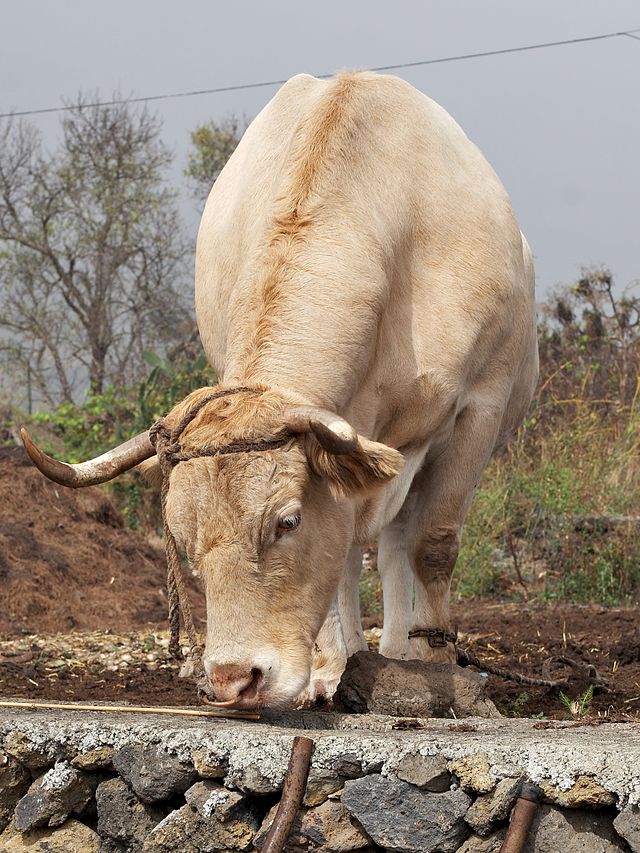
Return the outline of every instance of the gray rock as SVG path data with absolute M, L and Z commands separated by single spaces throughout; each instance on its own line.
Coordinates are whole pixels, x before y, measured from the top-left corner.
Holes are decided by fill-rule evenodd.
M 14 821 L 16 829 L 23 832 L 46 825 L 53 827 L 61 825 L 71 814 L 82 815 L 91 802 L 97 782 L 94 778 L 72 766 L 67 762 L 58 762 L 55 766 L 37 779 L 16 805 Z
M 456 853 L 499 853 L 506 834 L 507 829 L 502 829 L 488 837 L 481 837 L 477 835 L 472 835 L 459 849 Z
M 475 801 L 468 811 L 465 817 L 466 822 L 480 835 L 488 835 L 496 822 L 506 820 L 519 794 L 520 788 L 520 780 L 506 778 L 499 782 L 492 793 L 480 796 Z
M 548 806 L 543 806 L 538 809 L 523 853 L 599 853 L 620 853 L 626 850 L 626 845 L 616 835 L 611 818 L 602 813 L 577 809 L 561 810 Z
M 182 794 L 198 777 L 191 762 L 185 762 L 154 745 L 129 744 L 114 752 L 113 763 L 116 770 L 125 780 L 143 802 L 153 803 Z
M 345 807 L 339 802 L 327 801 L 318 807 L 303 810 L 297 815 L 286 845 L 287 853 L 297 853 L 297 851 L 322 851 L 322 853 L 344 853 L 374 851 L 371 841 L 362 829 L 353 819 Z M 278 808 L 276 804 L 269 812 L 265 818 L 258 834 L 254 840 L 254 846 L 261 850 Z
M 214 778 L 223 779 L 228 770 L 226 762 L 222 762 L 215 756 L 210 755 L 208 751 L 202 747 L 193 751 L 192 756 L 192 760 L 195 768 L 199 776 L 203 778 Z
M 232 791 L 220 785 L 210 781 L 203 781 L 195 784 L 185 792 L 185 800 L 191 806 L 203 817 L 208 819 L 215 815 L 215 819 L 223 823 L 229 821 L 241 804 L 245 803 L 245 797 L 236 791 Z
M 0 752 L 0 832 L 2 832 L 9 823 L 12 817 L 16 804 L 27 791 L 31 783 L 31 776 L 28 770 L 17 759 Z
M 91 750 L 85 753 L 77 754 L 71 761 L 72 766 L 86 770 L 113 769 L 113 761 L 114 749 L 111 747 L 99 747 Z
M 70 819 L 58 828 L 37 829 L 24 833 L 19 832 L 12 822 L 0 836 L 0 853 L 100 853 L 101 846 L 99 836 L 87 826 L 73 819 Z
M 345 780 L 334 771 L 316 768 L 312 768 L 309 775 L 303 801 L 303 805 L 310 807 L 319 805 L 326 801 L 330 795 L 335 793 L 341 789 Z
M 497 780 L 491 770 L 491 766 L 486 752 L 480 752 L 470 754 L 448 762 L 448 769 L 456 775 L 463 790 L 473 794 L 485 794 L 490 792 L 495 788 Z
M 129 846 L 109 838 L 101 839 L 100 853 L 131 853 L 131 849 Z
M 53 764 L 55 760 L 54 750 L 44 749 L 38 747 L 34 745 L 28 735 L 24 732 L 17 730 L 7 733 L 4 743 L 4 751 L 15 758 L 22 764 L 31 770 L 41 770 Z M 56 748 L 55 752 L 59 752 Z
M 203 815 L 208 811 L 207 800 L 203 800 L 203 791 L 196 785 L 197 791 L 189 793 L 190 800 L 197 803 L 197 807 L 188 804 L 172 812 L 153 829 L 145 841 L 143 848 L 144 853 L 211 853 L 215 851 L 248 851 L 259 824 L 255 815 L 245 802 L 236 803 L 230 815 L 225 805 L 219 803 L 220 808 L 218 812 L 214 803 L 207 818 Z M 205 785 L 214 785 L 214 783 L 199 783 Z
M 356 755 L 349 753 L 345 753 L 336 759 L 333 764 L 333 770 L 346 779 L 360 778 L 363 774 L 362 762 Z
M 401 761 L 397 770 L 397 777 L 421 789 L 436 793 L 441 793 L 449 789 L 451 785 L 451 781 L 446 762 L 441 756 L 425 756 L 408 754 Z
M 615 818 L 613 824 L 619 835 L 626 840 L 633 853 L 640 853 L 640 810 L 638 807 L 626 806 Z
M 141 850 L 144 840 L 152 829 L 163 818 L 163 812 L 156 808 L 142 803 L 122 779 L 116 778 L 99 783 L 95 793 L 98 817 L 97 830 L 100 835 L 115 842 L 122 842 L 134 851 Z
M 344 805 L 375 843 L 391 851 L 402 853 L 423 853 L 430 850 L 436 850 L 440 853 L 454 853 L 469 834 L 469 829 L 463 818 L 472 800 L 460 789 L 439 794 L 422 791 L 402 780 L 388 778 L 375 774 L 346 782 L 342 799 Z
M 334 705 L 337 710 L 349 713 L 372 713 L 404 717 L 450 717 L 452 709 L 457 717 L 473 716 L 484 717 L 500 717 L 495 705 L 484 695 L 487 681 L 477 674 L 456 665 L 427 663 L 419 660 L 397 660 L 385 658 L 377 653 L 361 651 L 350 657 L 334 697 Z
M 259 768 L 253 764 L 248 764 L 239 771 L 234 774 L 232 778 L 225 780 L 244 792 L 262 795 L 276 793 L 281 789 L 281 784 L 269 777 L 263 774 Z

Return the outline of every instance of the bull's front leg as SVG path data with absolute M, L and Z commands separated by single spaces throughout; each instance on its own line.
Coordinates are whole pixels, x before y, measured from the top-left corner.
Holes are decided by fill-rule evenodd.
M 342 629 L 338 604 L 337 595 L 321 628 L 314 645 L 311 671 L 308 686 L 300 695 L 295 703 L 298 708 L 311 706 L 315 704 L 325 704 L 329 702 L 334 694 L 346 665 L 348 655 Z
M 415 499 L 407 531 L 408 550 L 415 578 L 415 597 L 409 657 L 438 663 L 456 663 L 456 653 L 449 608 L 449 594 L 451 579 L 458 555 L 463 524 L 474 490 L 495 446 L 503 410 L 497 406 L 469 406 L 457 419 L 452 439 L 446 449 L 430 464 L 425 465 L 415 483 Z
M 360 617 L 359 582 L 362 565 L 362 548 L 354 544 L 349 552 L 336 597 L 315 642 L 309 684 L 298 700 L 298 706 L 307 706 L 322 701 L 327 702 L 331 700 L 346 666 L 348 657 L 360 650 L 367 650 L 368 646 L 363 631 Z
M 410 657 L 437 663 L 456 663 L 456 654 L 449 607 L 449 595 L 451 579 L 459 549 L 461 527 L 430 527 L 422 532 L 418 546 L 413 555 L 413 566 L 416 580 L 413 623 L 409 636 Z

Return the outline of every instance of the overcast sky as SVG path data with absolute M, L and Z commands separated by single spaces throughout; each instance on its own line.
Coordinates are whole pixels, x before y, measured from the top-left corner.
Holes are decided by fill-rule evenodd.
M 310 3 L 275 0 L 217 3 L 207 0 L 112 0 L 99 3 L 88 0 L 3 0 L 0 60 L 0 112 L 57 106 L 82 90 L 109 97 L 114 91 L 139 96 L 286 78 L 298 72 L 323 73 L 346 67 L 372 67 L 640 28 L 640 4 L 635 0 L 399 0 L 326 0 Z M 555 284 L 575 280 L 582 265 L 607 263 L 621 286 L 640 277 L 640 40 L 625 36 L 593 42 L 400 70 L 395 72 L 442 104 L 480 147 L 509 190 L 520 224 L 534 250 L 540 296 Z M 191 128 L 233 112 L 253 117 L 272 95 L 276 87 L 163 101 L 151 105 L 164 119 L 164 139 L 175 151 L 180 169 L 184 166 Z M 55 141 L 59 116 L 33 116 L 50 145 Z M 188 230 L 195 235 L 198 213 L 185 202 Z

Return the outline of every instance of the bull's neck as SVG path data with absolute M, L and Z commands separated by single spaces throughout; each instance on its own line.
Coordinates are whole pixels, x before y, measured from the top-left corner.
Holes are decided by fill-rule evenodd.
M 369 369 L 375 349 L 380 305 L 371 295 L 370 282 L 359 283 L 342 264 L 335 264 L 316 275 L 282 266 L 269 272 L 259 285 L 238 294 L 231 309 L 224 379 L 225 383 L 259 384 L 291 390 L 312 402 L 340 412 L 348 405 Z

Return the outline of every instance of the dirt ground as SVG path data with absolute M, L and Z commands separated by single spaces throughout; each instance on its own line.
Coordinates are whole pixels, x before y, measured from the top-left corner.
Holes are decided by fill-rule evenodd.
M 179 678 L 177 664 L 168 658 L 165 623 L 164 554 L 124 526 L 102 489 L 68 490 L 45 481 L 19 450 L 0 450 L 0 696 L 35 700 L 112 701 L 166 706 L 195 704 L 197 700 L 191 681 Z M 453 607 L 461 645 L 485 662 L 540 677 L 545 669 L 554 678 L 570 676 L 563 688 L 529 687 L 488 676 L 488 694 L 504 715 L 564 719 L 640 719 L 640 621 L 634 609 L 568 605 L 542 606 L 464 602 Z M 204 626 L 204 605 L 194 579 L 189 584 L 199 626 Z M 590 680 L 589 664 L 608 685 L 596 685 L 592 700 L 585 696 Z M 368 639 L 374 648 L 379 636 L 379 625 L 374 618 L 368 620 Z M 558 658 L 571 659 L 575 666 L 562 665 Z M 578 703 L 572 710 L 565 706 L 570 700 Z

